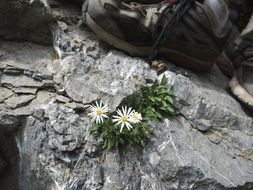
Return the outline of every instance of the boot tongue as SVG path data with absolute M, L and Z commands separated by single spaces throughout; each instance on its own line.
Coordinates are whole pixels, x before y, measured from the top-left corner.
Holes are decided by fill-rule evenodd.
M 161 14 L 159 17 L 157 24 L 154 38 L 156 39 L 153 46 L 153 53 L 150 57 L 150 59 L 153 59 L 156 55 L 159 49 L 167 42 L 174 32 L 177 24 L 188 11 L 191 7 L 195 6 L 195 0 L 167 0 L 167 6 L 163 9 Z

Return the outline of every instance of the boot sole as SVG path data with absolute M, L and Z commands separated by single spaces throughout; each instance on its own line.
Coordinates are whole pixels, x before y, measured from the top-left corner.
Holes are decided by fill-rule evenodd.
M 152 46 L 139 46 L 131 44 L 112 35 L 104 30 L 98 25 L 95 22 L 88 13 L 85 14 L 86 18 L 86 22 L 87 24 L 93 32 L 99 36 L 102 40 L 116 48 L 124 51 L 128 53 L 132 56 L 136 56 L 147 57 L 151 55 L 153 51 L 153 50 Z M 204 72 L 210 70 L 214 63 L 210 62 L 204 62 L 193 58 L 179 52 L 164 48 L 160 49 L 158 54 L 163 56 L 170 60 L 175 61 L 176 59 L 176 64 L 185 68 L 195 71 L 200 72 Z

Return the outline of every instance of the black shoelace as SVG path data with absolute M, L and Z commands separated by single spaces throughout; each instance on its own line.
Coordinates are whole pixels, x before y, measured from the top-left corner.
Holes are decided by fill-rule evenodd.
M 162 46 L 169 40 L 169 38 L 173 33 L 177 24 L 184 15 L 190 8 L 195 6 L 195 1 L 197 0 L 175 0 L 174 4 L 172 5 L 176 7 L 170 19 L 166 20 L 163 25 L 160 33 L 155 42 L 153 46 L 153 52 L 149 59 L 152 60 L 157 54 L 157 53 Z M 160 16 L 158 20 L 158 24 L 160 22 L 163 17 L 171 11 L 171 6 L 167 6 L 163 11 Z

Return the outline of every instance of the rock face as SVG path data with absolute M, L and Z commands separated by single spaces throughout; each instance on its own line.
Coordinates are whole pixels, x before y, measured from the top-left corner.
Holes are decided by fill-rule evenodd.
M 52 17 L 51 18 L 50 8 L 47 0 L 2 0 L 0 3 L 0 15 L 1 19 L 0 24 L 0 37 L 9 40 L 28 40 L 36 43 L 49 44 L 52 42 L 49 27 L 49 23 Z
M 20 29 L 20 33 L 5 26 L 14 22 L 14 16 L 9 18 L 9 23 L 5 19 L 0 21 L 0 80 L 0 187 L 9 190 L 93 190 L 97 189 L 110 190 L 118 189 L 147 190 L 152 189 L 156 190 L 191 189 L 220 190 L 253 189 L 253 118 L 226 90 L 227 79 L 214 67 L 209 73 L 198 74 L 182 69 L 168 63 L 169 70 L 164 73 L 168 79 L 168 85 L 173 85 L 173 91 L 179 115 L 172 118 L 166 118 L 162 124 L 149 124 L 154 130 L 153 137 L 143 150 L 128 147 L 120 151 L 102 151 L 101 141 L 90 136 L 88 130 L 91 125 L 86 112 L 87 104 L 99 98 L 109 104 L 111 110 L 115 110 L 124 98 L 138 90 L 141 85 L 154 82 L 158 76 L 143 59 L 129 56 L 104 44 L 82 22 L 81 9 L 61 1 L 29 0 L 14 0 L 0 2 L 0 15 L 4 9 L 10 14 L 17 10 L 24 15 L 17 25 Z M 39 22 L 46 23 L 39 33 L 36 26 L 30 19 L 35 19 Z M 36 44 L 30 42 L 44 44 L 42 40 L 52 46 L 44 46 Z M 28 40 L 29 42 L 13 42 L 14 39 Z M 34 18 L 30 18 L 32 13 L 36 13 Z M 30 33 L 25 36 L 27 28 Z

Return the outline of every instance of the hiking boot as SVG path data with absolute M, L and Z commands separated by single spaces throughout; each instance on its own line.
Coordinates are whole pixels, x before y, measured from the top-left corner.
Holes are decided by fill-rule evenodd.
M 234 30 L 235 34 L 235 36 L 239 36 L 241 31 L 243 30 L 249 21 L 250 18 L 252 13 L 253 7 L 253 1 L 251 0 L 239 0 L 241 1 L 235 0 L 224 0 L 228 6 L 230 14 L 230 19 L 235 26 L 236 26 L 236 30 Z M 235 48 L 235 44 L 231 43 L 229 45 L 221 55 L 217 58 L 216 63 L 221 72 L 230 78 L 234 77 L 235 68 L 233 67 L 238 67 L 238 62 L 240 66 L 240 64 L 243 60 L 244 59 L 238 52 L 234 50 Z
M 83 9 L 83 15 L 87 24 L 101 39 L 117 48 L 127 52 L 131 55 L 148 57 L 156 54 L 164 56 L 175 63 L 186 68 L 198 71 L 206 71 L 210 69 L 221 52 L 234 37 L 233 27 L 229 19 L 229 12 L 225 3 L 223 0 L 201 0 L 197 1 L 187 0 L 168 0 L 164 1 L 160 0 L 141 0 L 134 2 L 130 0 L 86 0 Z
M 234 75 L 230 81 L 229 84 L 230 89 L 233 94 L 237 99 L 251 110 L 253 110 L 253 69 L 252 67 L 242 66 L 240 70 L 244 71 L 242 77 L 238 77 L 238 74 Z
M 232 78 L 233 77 L 235 73 L 235 69 L 232 62 L 230 60 L 224 52 L 216 59 L 216 64 L 221 72 L 226 76 L 229 78 Z
M 230 17 L 232 21 L 237 27 L 240 32 L 242 31 L 247 24 L 252 13 L 253 4 L 252 0 L 225 0 L 225 1 L 229 8 L 230 12 Z
M 244 104 L 253 111 L 253 14 L 248 24 L 234 44 L 234 48 L 231 52 L 227 52 L 228 56 L 233 63 L 236 69 L 236 71 L 229 83 L 229 87 L 230 87 L 232 93 Z

